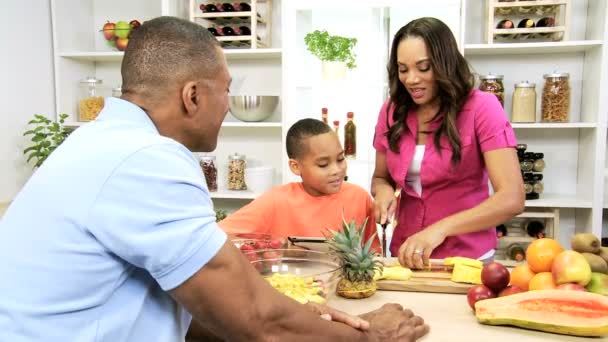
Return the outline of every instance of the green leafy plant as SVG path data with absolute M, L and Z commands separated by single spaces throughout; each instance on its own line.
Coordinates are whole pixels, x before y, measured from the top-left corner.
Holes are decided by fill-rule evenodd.
M 216 222 L 219 222 L 227 217 L 227 211 L 222 209 L 217 209 L 215 210 L 216 218 Z
M 326 31 L 316 30 L 307 34 L 304 39 L 308 50 L 322 61 L 338 61 L 345 62 L 349 69 L 356 67 L 355 60 L 356 55 L 354 54 L 353 49 L 357 43 L 357 39 L 331 35 Z
M 31 139 L 32 145 L 26 148 L 23 153 L 28 156 L 27 161 L 28 162 L 33 159 L 35 162 L 35 167 L 39 167 L 48 157 L 65 139 L 69 135 L 69 131 L 64 125 L 65 119 L 69 116 L 66 114 L 59 114 L 59 121 L 53 121 L 41 115 L 35 114 L 33 119 L 27 123 L 35 127 L 23 133 L 24 136 L 32 135 Z

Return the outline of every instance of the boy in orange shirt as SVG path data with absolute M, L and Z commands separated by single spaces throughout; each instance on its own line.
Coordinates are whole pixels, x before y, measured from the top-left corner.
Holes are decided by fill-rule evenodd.
M 218 223 L 229 234 L 250 233 L 266 233 L 285 238 L 290 236 L 321 237 L 327 228 L 334 230 L 341 229 L 343 216 L 347 223 L 354 219 L 359 226 L 369 216 L 364 234 L 365 242 L 376 230 L 373 208 L 370 195 L 362 188 L 354 184 L 344 182 L 347 167 L 343 149 L 337 136 L 327 124 L 315 119 L 301 119 L 288 130 L 286 138 L 286 148 L 289 159 L 290 171 L 301 177 L 302 181 L 281 185 L 270 190 Z M 377 253 L 382 253 L 378 237 L 375 236 L 373 246 Z

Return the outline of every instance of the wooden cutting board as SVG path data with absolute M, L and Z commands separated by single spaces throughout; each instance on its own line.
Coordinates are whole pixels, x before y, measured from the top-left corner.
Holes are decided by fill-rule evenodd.
M 432 260 L 433 270 L 429 271 L 425 270 L 413 270 L 413 274 L 412 278 L 406 281 L 388 280 L 381 280 L 377 281 L 377 286 L 379 290 L 416 292 L 446 293 L 459 294 L 466 294 L 469 289 L 475 285 L 453 282 L 450 280 L 451 276 L 451 268 L 447 267 L 439 267 L 443 262 L 439 260 Z M 387 259 L 384 265 L 392 265 L 396 263 L 394 259 Z

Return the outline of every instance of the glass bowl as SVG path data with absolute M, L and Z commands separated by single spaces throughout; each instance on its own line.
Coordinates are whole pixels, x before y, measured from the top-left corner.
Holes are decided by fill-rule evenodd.
M 281 249 L 287 247 L 287 239 L 279 236 L 267 233 L 239 233 L 237 234 L 230 234 L 229 236 L 230 240 L 234 243 L 237 248 L 244 252 L 266 249 Z
M 303 304 L 310 302 L 324 304 L 334 296 L 340 276 L 340 266 L 338 260 L 329 254 L 315 251 L 296 249 L 268 249 L 248 252 L 244 253 L 251 263 L 270 284 L 280 292 Z

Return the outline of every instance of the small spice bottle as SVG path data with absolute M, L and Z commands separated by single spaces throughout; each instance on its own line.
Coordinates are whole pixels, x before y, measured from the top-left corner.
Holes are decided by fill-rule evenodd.
M 245 182 L 245 176 L 246 160 L 245 156 L 237 153 L 229 155 L 228 168 L 228 190 L 248 190 Z
M 545 168 L 544 155 L 543 153 L 534 153 L 533 161 L 534 159 L 533 166 L 533 171 L 538 172 L 542 172 L 544 169 Z
M 204 174 L 208 188 L 209 192 L 216 192 L 218 188 L 217 185 L 217 178 L 216 157 L 212 155 L 205 155 L 200 157 L 200 165 Z
M 480 83 L 479 90 L 490 93 L 494 94 L 498 99 L 502 106 L 504 107 L 504 90 L 503 81 L 504 75 L 499 75 L 489 74 L 487 75 L 480 76 Z
M 570 97 L 569 74 L 555 72 L 553 73 L 544 75 L 545 83 L 543 89 L 541 106 L 542 120 L 544 122 L 569 122 Z
M 340 133 L 339 132 L 339 122 L 340 121 L 337 120 L 333 121 L 333 127 L 336 134 Z
M 321 110 L 322 114 L 322 120 L 325 124 L 329 124 L 328 121 L 328 108 L 323 107 Z
M 535 84 L 524 81 L 519 83 L 515 84 L 515 89 L 512 98 L 512 117 L 511 121 L 517 123 L 531 123 L 536 121 L 536 97 Z

